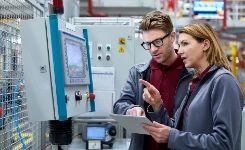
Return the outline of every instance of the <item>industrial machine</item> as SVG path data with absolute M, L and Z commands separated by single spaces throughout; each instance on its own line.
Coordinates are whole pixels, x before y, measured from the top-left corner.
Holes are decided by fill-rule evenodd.
M 57 15 L 50 15 L 50 18 L 43 18 L 21 21 L 21 30 L 23 57 L 24 79 L 26 86 L 26 92 L 29 121 L 49 121 L 50 134 L 49 137 L 52 145 L 69 145 L 72 141 L 72 117 L 90 111 L 95 111 L 94 104 L 95 95 L 93 91 L 91 74 L 90 59 L 88 59 L 89 53 L 88 48 L 88 44 L 86 40 L 87 34 L 86 30 L 82 31 L 74 26 L 57 18 Z

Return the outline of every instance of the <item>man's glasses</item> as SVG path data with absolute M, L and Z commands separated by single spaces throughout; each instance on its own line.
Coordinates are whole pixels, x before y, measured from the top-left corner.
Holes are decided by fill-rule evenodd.
M 171 31 L 170 33 L 168 33 L 163 37 L 155 40 L 151 42 L 144 42 L 140 45 L 146 50 L 150 50 L 151 48 L 152 43 L 155 47 L 161 47 L 163 44 L 163 40 L 170 35 Z

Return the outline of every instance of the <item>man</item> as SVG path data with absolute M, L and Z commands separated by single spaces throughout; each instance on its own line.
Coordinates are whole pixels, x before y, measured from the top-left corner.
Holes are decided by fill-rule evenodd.
M 118 114 L 140 116 L 144 116 L 144 115 L 150 119 L 147 113 L 147 108 L 150 105 L 143 100 L 143 91 L 145 87 L 139 81 L 139 79 L 143 79 L 149 82 L 158 89 L 165 107 L 171 117 L 179 106 L 181 102 L 174 102 L 174 99 L 176 87 L 187 91 L 189 81 L 181 87 L 176 86 L 183 78 L 187 77 L 189 73 L 184 66 L 182 59 L 177 55 L 173 45 L 176 35 L 173 31 L 173 25 L 169 16 L 165 14 L 160 11 L 154 11 L 149 13 L 145 16 L 141 22 L 140 26 L 140 30 L 142 31 L 143 40 L 142 47 L 149 52 L 152 57 L 152 59 L 144 64 L 139 64 L 134 66 L 130 69 L 127 81 L 121 92 L 120 98 L 118 100 L 115 104 L 113 109 L 114 113 Z M 160 150 L 164 150 L 168 149 L 166 144 L 158 144 L 151 136 L 145 135 L 136 134 L 132 134 L 131 144 L 129 150 L 142 150 L 147 149 Z M 158 111 L 159 104 L 151 105 L 154 111 Z

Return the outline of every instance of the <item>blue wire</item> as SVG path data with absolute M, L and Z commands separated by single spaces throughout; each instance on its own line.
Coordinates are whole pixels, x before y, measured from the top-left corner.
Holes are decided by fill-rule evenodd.
M 12 102 L 13 112 L 15 123 L 18 134 L 18 135 L 23 146 L 24 150 L 26 150 L 26 146 L 23 139 L 21 135 L 21 133 L 18 122 L 18 116 L 16 114 L 16 110 L 15 105 L 16 95 L 17 95 L 16 93 L 18 92 L 20 84 L 21 84 L 24 78 L 23 78 L 19 80 L 14 90 L 14 94 Z

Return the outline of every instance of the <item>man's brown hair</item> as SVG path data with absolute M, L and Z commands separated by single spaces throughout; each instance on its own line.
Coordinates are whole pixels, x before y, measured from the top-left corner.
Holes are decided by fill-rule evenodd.
M 140 23 L 139 29 L 142 31 L 146 31 L 152 29 L 160 29 L 166 33 L 169 33 L 173 31 L 173 25 L 171 20 L 169 16 L 169 15 L 162 13 L 164 12 L 158 11 L 153 11 L 149 13 L 142 19 L 142 21 Z

